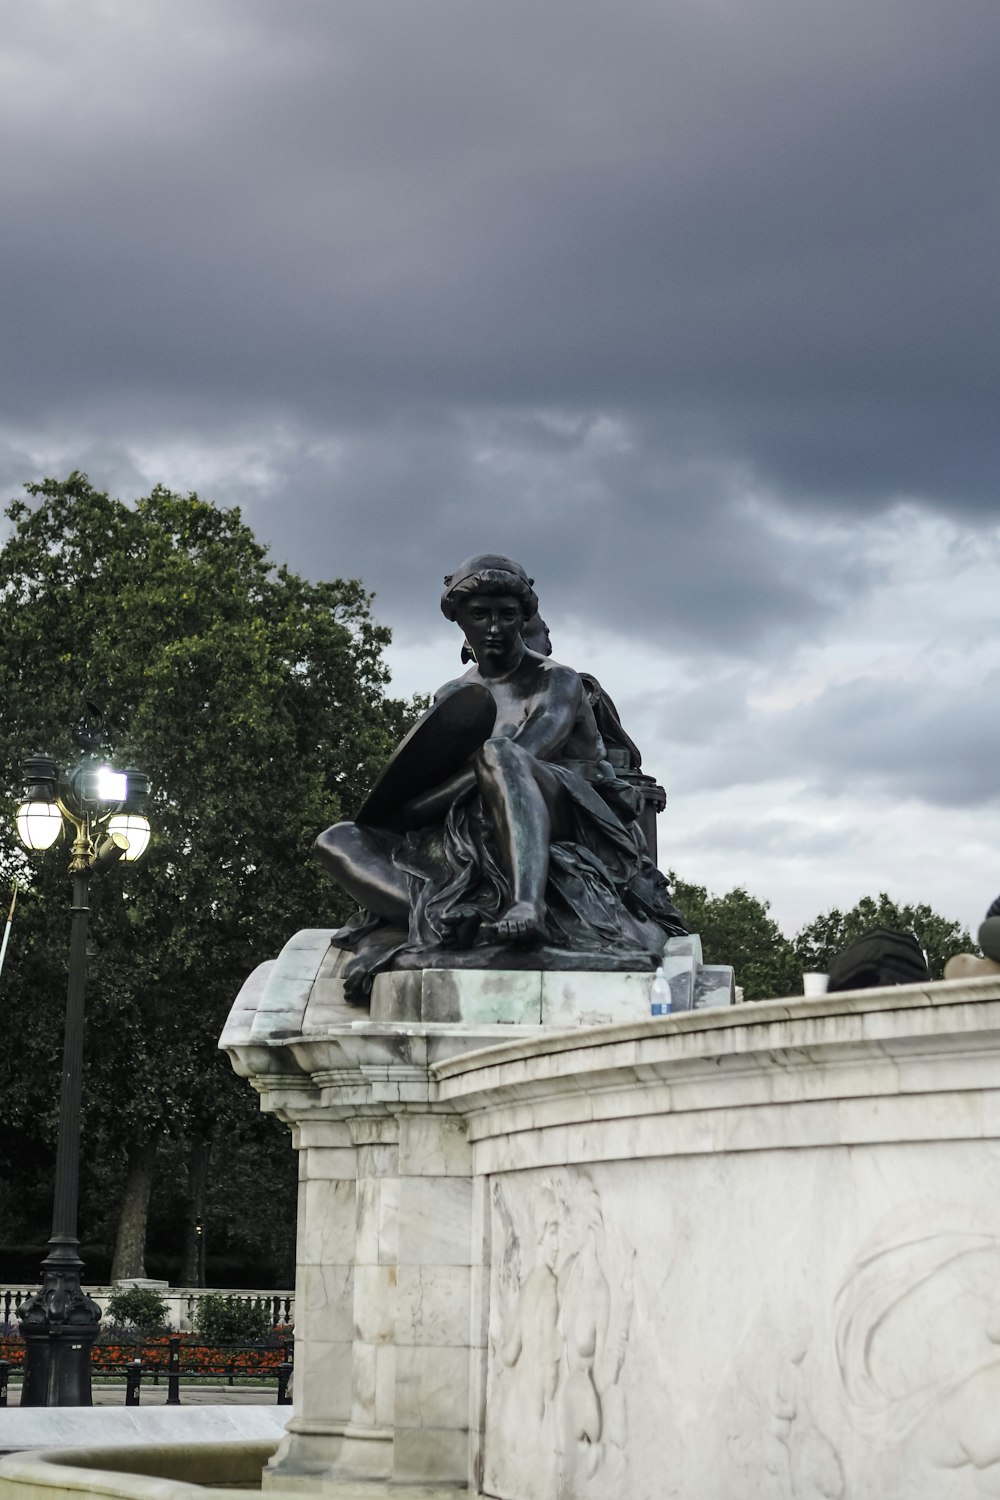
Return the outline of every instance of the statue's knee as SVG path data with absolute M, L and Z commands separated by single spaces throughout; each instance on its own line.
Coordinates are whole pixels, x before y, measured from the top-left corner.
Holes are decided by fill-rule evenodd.
M 341 868 L 348 860 L 351 847 L 356 840 L 356 825 L 350 822 L 342 822 L 327 829 L 316 838 L 314 845 L 315 853 L 324 865 L 335 871 Z
M 477 753 L 478 766 L 487 771 L 500 771 L 514 764 L 519 754 L 518 748 L 507 738 L 496 737 L 486 741 Z

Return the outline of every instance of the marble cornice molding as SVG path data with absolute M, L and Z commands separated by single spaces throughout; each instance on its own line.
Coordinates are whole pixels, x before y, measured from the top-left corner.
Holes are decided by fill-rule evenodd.
M 1000 982 L 994 979 L 933 984 L 911 992 L 871 991 L 831 997 L 818 1009 L 814 1002 L 770 1002 L 719 1018 L 695 1016 L 553 1036 L 451 1059 L 434 1067 L 439 1099 L 464 1114 L 479 1172 L 620 1157 L 985 1137 L 1000 1132 Z
M 455 1106 L 440 1100 L 432 1065 L 466 1048 L 476 1048 L 508 1037 L 515 1028 L 496 1025 L 465 1027 L 449 1023 L 392 1024 L 357 1021 L 349 1025 L 337 1024 L 310 1035 L 274 1036 L 267 1041 L 240 1039 L 231 1028 L 223 1043 L 237 1073 L 246 1078 L 261 1096 L 261 1108 L 291 1122 L 323 1113 L 331 1118 L 349 1119 L 362 1114 L 393 1116 L 408 1112 L 453 1114 Z
M 930 1032 L 950 1032 L 967 1024 L 951 1012 L 952 1007 L 973 1006 L 976 1023 L 987 1030 L 999 1029 L 996 1019 L 978 1010 L 1000 1000 L 1000 975 L 970 980 L 964 979 L 845 992 L 816 999 L 790 997 L 643 1020 L 558 1030 L 533 1028 L 528 1036 L 501 1037 L 478 1050 L 466 1048 L 458 1055 L 435 1062 L 434 1075 L 442 1080 L 476 1072 L 483 1066 L 501 1065 L 539 1055 L 601 1051 L 616 1043 L 650 1042 L 660 1038 L 672 1056 L 705 1056 L 758 1052 L 773 1044 L 799 1046 L 813 1034 L 829 1043 L 831 1026 L 852 1026 L 851 1018 L 859 1018 L 853 1033 L 859 1041 L 900 1035 L 899 1024 L 884 1019 L 896 1012 L 913 1012 L 913 1019 L 903 1027 L 920 1028 L 919 1015 Z
M 942 1130 L 929 1103 L 937 1096 L 963 1093 L 1000 1102 L 1000 978 L 987 978 L 847 993 L 818 1001 L 778 1000 L 724 1010 L 561 1031 L 537 1028 L 463 1027 L 442 1023 L 396 1025 L 361 1021 L 304 1037 L 275 1038 L 267 1044 L 226 1042 L 235 1066 L 261 1094 L 262 1107 L 293 1123 L 318 1116 L 346 1120 L 362 1115 L 454 1114 L 465 1118 L 472 1142 L 555 1129 L 610 1127 L 611 1122 L 687 1117 L 689 1136 L 702 1116 L 701 1137 L 716 1142 L 719 1129 L 732 1149 L 739 1133 L 735 1115 L 752 1111 L 795 1111 L 803 1144 L 869 1139 L 872 1100 L 896 1101 L 891 1129 L 907 1140 L 921 1138 L 921 1117 L 913 1102 L 925 1099 L 928 1137 Z M 952 1113 L 946 1134 L 980 1129 L 962 1111 Z M 787 1122 L 766 1134 L 770 1144 L 791 1128 Z M 726 1128 L 708 1119 L 727 1112 L 734 1116 Z M 830 1108 L 840 1101 L 836 1119 L 829 1118 Z

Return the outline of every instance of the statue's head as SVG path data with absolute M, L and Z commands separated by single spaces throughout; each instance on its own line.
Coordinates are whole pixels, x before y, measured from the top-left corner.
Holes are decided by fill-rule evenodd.
M 550 634 L 546 623 L 537 612 L 526 624 L 522 634 L 523 643 L 532 651 L 547 658 L 552 656 L 552 646 Z
M 546 1185 L 539 1189 L 533 1205 L 535 1225 L 536 1242 L 540 1261 L 554 1271 L 559 1254 L 559 1244 L 561 1211 L 559 1202 L 552 1188 Z
M 483 554 L 467 559 L 452 573 L 445 577 L 445 588 L 441 600 L 441 609 L 447 619 L 455 622 L 458 606 L 473 596 L 511 596 L 519 600 L 525 623 L 537 613 L 538 601 L 532 586 L 533 582 L 521 565 L 501 555 Z

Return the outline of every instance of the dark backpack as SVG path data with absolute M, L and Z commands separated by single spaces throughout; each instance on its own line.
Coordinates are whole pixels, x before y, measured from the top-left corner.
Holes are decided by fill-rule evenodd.
M 926 961 L 915 935 L 883 928 L 874 928 L 863 934 L 834 958 L 830 965 L 828 992 L 841 991 L 926 982 L 930 976 Z

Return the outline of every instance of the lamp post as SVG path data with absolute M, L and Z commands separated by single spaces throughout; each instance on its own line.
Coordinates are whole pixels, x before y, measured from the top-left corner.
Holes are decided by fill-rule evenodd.
M 149 779 L 136 769 L 115 773 L 102 759 L 106 728 L 103 714 L 89 701 L 72 734 L 83 755 L 77 767 L 60 773 L 53 757 L 38 752 L 24 761 L 25 797 L 17 812 L 18 833 L 23 843 L 31 850 L 48 849 L 65 830 L 72 838 L 70 869 L 72 876 L 71 934 L 52 1227 L 40 1290 L 21 1304 L 18 1315 L 26 1348 L 22 1406 L 92 1406 L 90 1358 L 101 1309 L 82 1289 L 77 1226 L 80 1142 L 80 1112 L 90 875 L 122 858 L 130 862 L 142 857 L 151 833 L 144 811 Z

